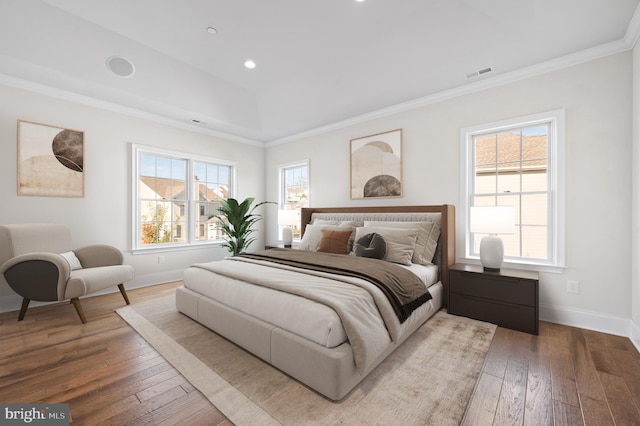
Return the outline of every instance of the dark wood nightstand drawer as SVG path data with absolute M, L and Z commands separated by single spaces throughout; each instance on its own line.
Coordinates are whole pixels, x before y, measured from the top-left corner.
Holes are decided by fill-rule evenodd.
M 450 291 L 461 294 L 510 303 L 534 306 L 536 299 L 536 286 L 534 282 L 517 278 L 500 277 L 498 278 L 470 272 L 450 270 Z
M 532 306 L 500 302 L 468 295 L 451 292 L 449 296 L 449 313 L 461 315 L 480 320 L 489 322 L 513 329 L 534 334 L 538 334 L 536 309 Z
M 448 312 L 454 314 L 494 323 L 501 326 L 538 335 L 538 291 L 539 281 L 537 272 L 507 269 L 496 271 L 485 270 L 481 265 L 455 264 L 449 268 L 448 296 Z

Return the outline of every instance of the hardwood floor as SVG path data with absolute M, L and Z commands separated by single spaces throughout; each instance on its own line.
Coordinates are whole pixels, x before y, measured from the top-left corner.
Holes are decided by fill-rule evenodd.
M 220 412 L 113 311 L 125 305 L 120 292 L 108 295 L 82 299 L 82 304 L 89 323 L 83 325 L 71 304 L 30 308 L 22 322 L 17 321 L 18 312 L 0 313 L 0 403 L 69 403 L 72 424 L 85 425 L 111 424 L 116 425 L 134 424 L 197 425 L 232 425 Z M 128 291 L 132 304 L 173 293 L 178 282 Z
M 113 311 L 124 304 L 120 293 L 81 299 L 89 323 L 83 325 L 71 304 L 30 308 L 23 322 L 17 322 L 17 312 L 0 313 L 0 402 L 69 403 L 72 424 L 89 425 L 103 424 L 228 425 L 232 424 Z M 498 327 L 462 424 L 469 425 L 640 425 L 640 355 L 629 339 L 541 321 L 539 337 Z M 129 291 L 132 304 L 172 294 L 178 282 Z
M 462 424 L 471 425 L 640 425 L 640 355 L 629 339 L 617 336 L 545 322 L 540 322 L 539 337 L 498 327 Z

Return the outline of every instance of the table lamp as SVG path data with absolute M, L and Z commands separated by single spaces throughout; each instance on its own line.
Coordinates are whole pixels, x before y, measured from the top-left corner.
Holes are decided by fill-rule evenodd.
M 480 260 L 485 270 L 499 271 L 502 265 L 504 257 L 504 249 L 503 240 L 496 234 L 511 234 L 515 232 L 514 208 L 510 206 L 473 206 L 470 211 L 470 231 L 476 233 L 490 234 L 483 237 L 480 244 Z
M 300 212 L 297 210 L 278 210 L 278 225 L 283 226 L 282 231 L 282 237 L 283 243 L 285 247 L 291 247 L 293 239 L 293 227 L 300 225 Z

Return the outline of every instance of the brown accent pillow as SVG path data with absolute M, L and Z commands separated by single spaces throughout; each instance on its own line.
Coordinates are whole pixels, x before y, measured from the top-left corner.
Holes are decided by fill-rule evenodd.
M 321 230 L 322 236 L 317 251 L 339 254 L 348 254 L 348 247 L 349 239 L 352 233 L 351 229 L 347 231 L 325 230 Z

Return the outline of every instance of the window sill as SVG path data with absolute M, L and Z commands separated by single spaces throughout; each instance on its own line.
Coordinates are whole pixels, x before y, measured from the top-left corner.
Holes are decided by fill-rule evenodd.
M 560 274 L 564 272 L 567 266 L 550 265 L 533 263 L 517 262 L 513 262 L 505 261 L 502 266 L 504 268 L 520 270 L 533 271 L 547 273 L 551 273 Z M 481 265 L 480 261 L 478 257 L 470 257 L 468 258 L 461 258 L 459 261 L 462 263 Z
M 191 244 L 168 245 L 140 248 L 136 248 L 131 250 L 131 254 L 135 255 L 139 255 L 163 252 L 171 252 L 191 250 L 204 249 L 210 248 L 221 247 L 224 241 L 218 240 L 220 241 L 206 242 Z

